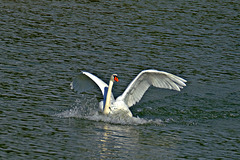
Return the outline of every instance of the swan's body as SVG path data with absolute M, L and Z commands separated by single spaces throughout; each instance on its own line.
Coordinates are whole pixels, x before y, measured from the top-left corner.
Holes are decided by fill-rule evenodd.
M 142 97 L 148 88 L 153 85 L 155 87 L 175 90 L 179 91 L 185 86 L 187 81 L 179 77 L 169 73 L 163 71 L 159 71 L 150 69 L 151 70 L 144 70 L 138 74 L 132 82 L 128 86 L 124 92 L 115 100 L 112 93 L 112 89 L 114 81 L 118 81 L 118 78 L 116 74 L 113 74 L 111 77 L 108 85 L 100 79 L 92 74 L 87 72 L 82 72 L 82 74 L 75 78 L 71 84 L 72 89 L 78 92 L 82 92 L 89 89 L 96 84 L 101 89 L 104 99 L 104 100 L 99 103 L 99 107 L 102 113 L 106 115 L 111 114 L 119 113 L 123 113 L 131 117 L 132 117 L 132 113 L 128 108 L 139 102 Z

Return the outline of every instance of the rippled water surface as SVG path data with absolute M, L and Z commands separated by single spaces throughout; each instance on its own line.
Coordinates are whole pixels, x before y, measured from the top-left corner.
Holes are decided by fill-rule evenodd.
M 43 1 L 0 1 L 0 8 L 1 19 L 0 24 L 0 126 L 0 159 L 240 159 L 240 100 L 240 82 L 239 13 L 240 1 L 159 1 L 155 0 L 151 1 L 144 0 L 136 1 L 105 1 L 101 0 L 69 1 Z M 107 82 L 111 74 L 118 73 L 121 82 L 114 84 L 114 96 L 119 96 L 130 82 L 141 70 L 151 68 L 170 72 L 188 80 L 187 86 L 180 92 L 151 88 L 146 93 L 142 100 L 131 109 L 135 118 L 129 119 L 121 119 L 99 115 L 97 111 L 97 104 L 102 99 L 98 91 L 80 95 L 72 91 L 69 85 L 73 77 L 83 70 L 93 73 Z

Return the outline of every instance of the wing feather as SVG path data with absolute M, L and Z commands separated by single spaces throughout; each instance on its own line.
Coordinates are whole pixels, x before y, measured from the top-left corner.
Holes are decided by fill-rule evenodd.
M 187 81 L 179 77 L 169 73 L 161 71 L 153 70 L 145 70 L 141 72 L 140 72 L 136 77 L 128 86 L 122 95 L 119 97 L 118 98 L 122 100 L 130 107 L 139 102 L 144 94 L 150 86 L 153 86 L 158 88 L 162 88 L 175 90 L 179 91 L 185 86 L 186 86 L 185 82 L 187 82 Z
M 97 88 L 99 87 L 101 91 L 104 98 L 105 99 L 107 93 L 108 87 L 108 85 L 99 78 L 96 76 L 88 72 L 82 71 L 82 73 L 74 78 L 72 83 L 70 85 L 73 90 L 79 93 L 81 93 L 88 90 L 92 89 Z M 112 93 L 111 99 L 114 100 L 114 97 Z

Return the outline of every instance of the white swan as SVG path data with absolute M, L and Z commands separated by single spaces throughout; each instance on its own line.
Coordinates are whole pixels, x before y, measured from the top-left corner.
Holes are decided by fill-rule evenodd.
M 96 84 L 100 88 L 104 98 L 104 100 L 99 103 L 99 108 L 105 115 L 118 113 L 120 112 L 132 117 L 132 113 L 128 108 L 139 102 L 142 97 L 148 88 L 152 85 L 155 87 L 175 90 L 179 91 L 185 86 L 187 81 L 179 77 L 169 73 L 161 71 L 150 69 L 148 70 L 144 70 L 139 73 L 135 78 L 128 86 L 124 92 L 115 100 L 112 93 L 112 89 L 114 81 L 118 82 L 118 78 L 117 74 L 113 74 L 111 77 L 108 85 L 100 79 L 94 75 L 90 73 L 82 71 L 82 74 L 73 79 L 73 81 L 71 84 L 71 89 L 78 92 L 82 92 L 92 88 Z

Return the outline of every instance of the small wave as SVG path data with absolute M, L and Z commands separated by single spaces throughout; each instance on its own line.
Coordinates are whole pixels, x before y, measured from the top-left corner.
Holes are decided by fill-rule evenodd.
M 129 125 L 138 125 L 149 124 L 153 124 L 162 125 L 163 124 L 162 120 L 159 119 L 155 120 L 147 119 L 136 117 L 126 117 L 126 116 L 124 117 L 116 115 L 108 115 L 108 116 L 100 114 L 97 111 L 97 113 L 91 116 L 87 116 L 85 117 L 86 119 L 96 121 L 100 121 L 110 123 L 116 124 Z
M 94 98 L 90 98 L 85 96 L 82 96 L 81 100 L 79 99 L 76 100 L 71 109 L 59 113 L 55 115 L 62 118 L 77 118 L 95 121 L 99 122 L 103 122 L 116 124 L 129 125 L 141 125 L 148 124 L 163 125 L 163 121 L 160 119 L 148 119 L 137 117 L 129 117 L 124 114 L 104 115 L 98 112 L 98 103 L 95 97 Z

